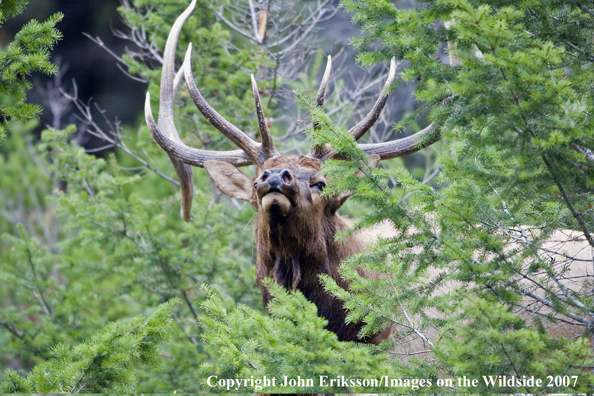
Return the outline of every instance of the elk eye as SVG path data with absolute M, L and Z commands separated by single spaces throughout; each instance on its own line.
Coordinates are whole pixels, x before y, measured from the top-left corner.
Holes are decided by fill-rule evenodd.
M 321 191 L 323 191 L 323 188 L 327 186 L 326 185 L 325 182 L 321 181 L 319 182 L 318 182 L 312 185 L 311 187 L 315 187 L 317 188 Z
M 257 182 L 255 182 L 254 185 L 255 188 L 257 188 Z

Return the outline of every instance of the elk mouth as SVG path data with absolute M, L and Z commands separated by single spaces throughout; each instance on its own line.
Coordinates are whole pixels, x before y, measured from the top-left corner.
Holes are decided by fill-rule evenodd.
M 262 197 L 261 202 L 262 207 L 266 214 L 272 218 L 283 218 L 287 216 L 291 211 L 293 207 L 291 202 L 288 197 L 281 192 L 278 188 L 272 188 Z

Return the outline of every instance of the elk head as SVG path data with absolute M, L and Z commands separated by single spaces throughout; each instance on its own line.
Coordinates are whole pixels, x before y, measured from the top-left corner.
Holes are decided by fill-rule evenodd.
M 354 242 L 349 246 L 340 248 L 334 240 L 335 231 L 349 229 L 350 223 L 335 213 L 350 195 L 323 197 L 322 192 L 327 182 L 321 172 L 321 165 L 326 159 L 338 157 L 336 152 L 327 146 L 313 146 L 307 156 L 281 155 L 276 148 L 265 120 L 256 83 L 252 75 L 252 88 L 262 143 L 257 142 L 226 120 L 209 105 L 199 91 L 193 78 L 191 64 L 191 44 L 187 50 L 184 63 L 177 74 L 174 69 L 175 49 L 182 26 L 197 2 L 193 0 L 190 5 L 173 25 L 166 44 L 163 61 L 158 125 L 154 120 L 151 110 L 149 93 L 146 98 L 145 113 L 148 126 L 156 142 L 168 153 L 180 180 L 182 195 L 181 215 L 185 221 L 190 221 L 190 209 L 193 192 L 193 179 L 192 166 L 204 167 L 215 185 L 227 196 L 249 202 L 258 213 L 256 236 L 258 248 L 257 269 L 258 279 L 269 276 L 288 288 L 301 290 L 309 299 L 317 304 L 319 312 L 330 321 L 329 327 L 339 334 L 339 339 L 356 339 L 356 328 L 344 329 L 344 312 L 340 303 L 325 294 L 318 281 L 318 274 L 327 273 L 341 284 L 337 269 L 343 257 L 362 250 L 364 244 Z M 219 152 L 192 148 L 182 142 L 174 125 L 173 112 L 174 98 L 183 76 L 195 105 L 207 120 L 237 146 L 239 150 Z M 428 146 L 440 138 L 438 125 L 432 125 L 410 137 L 385 143 L 359 145 L 369 155 L 373 162 L 410 154 Z M 369 113 L 348 132 L 356 139 L 360 139 L 372 126 L 379 117 L 388 97 L 388 89 L 394 80 L 396 65 L 392 58 L 389 75 L 379 98 Z M 317 105 L 322 107 L 331 70 L 331 57 L 328 62 L 317 96 Z M 261 171 L 257 178 L 252 178 L 236 168 L 255 164 Z M 265 304 L 269 297 L 262 287 Z
M 176 75 L 175 68 L 175 50 L 182 26 L 195 7 L 196 1 L 192 0 L 191 4 L 178 18 L 171 29 L 166 45 L 163 58 L 158 125 L 154 120 L 150 104 L 150 94 L 146 93 L 145 118 L 151 133 L 158 144 L 168 153 L 177 173 L 181 185 L 182 195 L 181 215 L 185 221 L 190 221 L 191 200 L 193 193 L 193 177 L 192 166 L 207 167 L 206 161 L 221 161 L 236 167 L 255 165 L 263 169 L 267 160 L 276 159 L 275 164 L 280 164 L 282 156 L 275 147 L 265 120 L 256 83 L 252 75 L 253 94 L 262 142 L 258 143 L 225 119 L 207 103 L 199 91 L 193 78 L 191 63 L 191 44 L 189 45 L 184 63 Z M 191 148 L 182 142 L 174 125 L 173 112 L 174 97 L 184 77 L 192 99 L 199 110 L 210 123 L 241 149 L 221 152 Z M 426 128 L 409 137 L 385 143 L 367 144 L 359 144 L 366 154 L 376 154 L 380 160 L 408 155 L 428 146 L 440 139 L 437 126 L 434 122 Z M 387 90 L 394 80 L 396 60 L 392 59 L 389 75 L 382 93 L 369 113 L 357 124 L 348 131 L 356 140 L 360 139 L 373 125 L 379 117 L 388 97 Z M 337 155 L 327 147 L 313 146 L 307 158 L 322 162 Z M 327 67 L 317 97 L 317 106 L 323 106 L 325 94 L 331 71 L 331 57 L 328 57 Z M 226 167 L 224 174 L 231 177 L 230 183 L 240 182 Z M 235 197 L 251 202 L 254 207 L 252 194 Z

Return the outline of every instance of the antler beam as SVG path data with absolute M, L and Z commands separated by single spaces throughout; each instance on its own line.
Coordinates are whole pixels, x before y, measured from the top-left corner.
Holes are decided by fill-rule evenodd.
M 210 106 L 199 92 L 193 77 L 191 67 L 191 52 L 192 48 L 190 44 L 186 53 L 185 60 L 179 72 L 175 74 L 175 54 L 179 35 L 184 23 L 195 8 L 196 0 L 192 0 L 187 9 L 178 17 L 171 30 L 166 43 L 163 59 L 158 123 L 155 122 L 151 109 L 150 94 L 147 93 L 145 105 L 145 118 L 150 131 L 154 139 L 168 154 L 180 181 L 182 200 L 181 216 L 186 221 L 190 221 L 190 215 L 193 192 L 193 175 L 192 166 L 204 167 L 204 162 L 211 160 L 216 160 L 229 163 L 235 166 L 243 166 L 255 164 L 261 166 L 268 158 L 280 155 L 274 146 L 270 133 L 264 122 L 264 118 L 257 89 L 254 82 L 254 89 L 257 115 L 264 144 L 257 143 L 246 134 L 225 119 Z M 175 127 L 173 107 L 175 96 L 182 79 L 183 74 L 191 96 L 196 106 L 206 119 L 242 150 L 221 151 L 223 152 L 192 148 L 183 143 Z
M 405 156 L 414 153 L 431 145 L 441 139 L 440 127 L 441 125 L 434 122 L 422 130 L 410 136 L 392 141 L 383 143 L 363 144 L 358 145 L 367 154 L 378 154 L 381 160 Z

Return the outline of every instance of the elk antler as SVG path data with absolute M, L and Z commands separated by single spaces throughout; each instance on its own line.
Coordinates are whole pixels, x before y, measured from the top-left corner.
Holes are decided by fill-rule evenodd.
M 319 107 L 323 107 L 325 99 L 325 96 L 331 72 L 332 64 L 332 59 L 329 54 L 328 60 L 324 74 L 317 94 L 316 101 L 316 105 Z M 310 150 L 309 156 L 319 159 L 323 157 L 325 153 L 328 149 L 323 146 L 313 145 Z M 314 122 L 313 125 L 314 130 L 317 130 L 319 127 L 318 123 Z
M 434 122 L 422 130 L 410 136 L 389 142 L 368 144 L 359 144 L 359 147 L 367 154 L 377 154 L 381 160 L 404 156 L 411 154 L 429 146 L 437 141 L 441 138 L 440 128 L 442 124 Z M 370 111 L 362 120 L 348 131 L 357 141 L 372 127 L 379 117 L 386 103 L 388 96 L 388 89 L 395 79 L 396 65 L 395 58 L 392 58 L 388 75 L 380 96 Z M 345 159 L 335 151 L 328 147 L 316 146 L 312 146 L 309 155 L 324 162 L 327 158 Z M 316 102 L 317 106 L 323 106 L 329 77 L 331 68 L 331 58 L 329 55 L 327 66 L 317 95 Z M 314 129 L 319 127 L 315 122 Z
M 168 154 L 180 181 L 182 200 L 181 216 L 186 221 L 190 221 L 190 214 L 193 192 L 193 175 L 192 166 L 203 167 L 204 161 L 215 160 L 226 162 L 236 166 L 243 166 L 255 164 L 260 166 L 269 158 L 280 155 L 274 146 L 270 132 L 265 123 L 257 87 L 252 77 L 254 96 L 263 144 L 257 143 L 246 134 L 226 120 L 209 105 L 200 93 L 192 76 L 191 63 L 191 43 L 187 50 L 184 63 L 176 75 L 175 70 L 175 52 L 180 32 L 184 23 L 192 12 L 197 0 L 193 0 L 187 9 L 178 17 L 169 34 L 164 51 L 162 72 L 158 124 L 153 117 L 150 102 L 150 94 L 147 93 L 145 108 L 145 118 L 150 131 L 154 139 Z M 180 138 L 174 123 L 173 107 L 174 99 L 181 81 L 182 73 L 185 78 L 190 94 L 196 106 L 206 119 L 242 150 L 216 151 L 198 149 L 187 146 Z
M 349 132 L 357 141 L 372 127 L 379 117 L 385 105 L 389 95 L 388 90 L 390 86 L 394 81 L 396 70 L 396 62 L 394 56 L 390 63 L 390 68 L 388 78 L 385 83 L 380 96 L 370 111 L 362 120 L 349 130 Z
M 163 59 L 158 123 L 153 119 L 149 92 L 146 97 L 145 110 L 146 122 L 154 139 L 168 154 L 180 181 L 182 199 L 181 214 L 185 221 L 190 221 L 190 214 L 193 192 L 193 172 L 191 166 L 203 167 L 207 160 L 217 160 L 237 166 L 256 165 L 261 167 L 267 159 L 280 156 L 273 142 L 271 134 L 266 124 L 255 79 L 252 74 L 252 87 L 262 144 L 255 141 L 242 131 L 224 118 L 209 105 L 199 91 L 193 78 L 191 60 L 192 46 L 189 44 L 183 65 L 176 74 L 175 69 L 175 55 L 178 39 L 183 25 L 196 6 L 196 0 L 192 0 L 187 9 L 178 17 L 169 34 L 166 44 Z M 175 95 L 182 80 L 183 76 L 191 96 L 196 106 L 208 122 L 230 139 L 241 150 L 217 151 L 198 149 L 187 146 L 180 138 L 175 126 L 173 107 Z M 380 160 L 411 154 L 430 145 L 440 139 L 440 124 L 433 123 L 425 129 L 409 137 L 385 143 L 367 144 L 359 145 L 366 154 L 377 154 Z M 380 96 L 369 113 L 348 132 L 358 141 L 373 125 L 379 117 L 386 103 L 389 89 L 395 78 L 396 66 L 394 57 L 391 62 L 388 78 Z M 329 158 L 342 159 L 334 150 L 324 146 L 312 146 L 310 156 L 323 161 Z M 331 71 L 331 59 L 329 55 L 327 65 L 316 100 L 317 106 L 323 106 L 327 87 Z M 314 124 L 315 130 L 319 126 Z
M 256 109 L 259 127 L 260 132 L 262 140 L 262 148 L 265 155 L 269 158 L 275 157 L 280 155 L 275 146 L 270 132 L 268 128 L 262 108 L 259 94 L 257 85 L 252 73 L 251 78 L 252 84 L 252 88 Z

